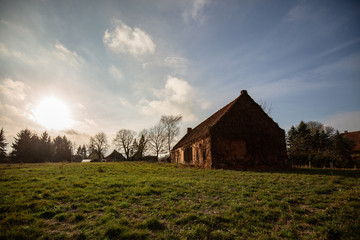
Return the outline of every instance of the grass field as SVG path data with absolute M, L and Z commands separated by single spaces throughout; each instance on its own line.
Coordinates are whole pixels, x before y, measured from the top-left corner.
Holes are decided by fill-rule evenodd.
M 4 165 L 0 165 L 0 239 L 255 239 L 360 239 L 360 184 L 359 171 L 297 169 L 289 171 L 266 172 L 248 171 L 206 170 L 186 167 L 170 164 L 124 162 L 116 163 Z

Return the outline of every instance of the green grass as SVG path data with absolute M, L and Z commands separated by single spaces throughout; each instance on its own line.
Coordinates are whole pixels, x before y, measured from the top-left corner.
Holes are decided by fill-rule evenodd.
M 0 239 L 255 239 L 357 239 L 360 234 L 360 184 L 359 171 L 312 169 L 298 169 L 286 171 L 249 171 L 205 170 L 169 164 L 125 162 L 119 163 L 56 164 L 0 165 Z

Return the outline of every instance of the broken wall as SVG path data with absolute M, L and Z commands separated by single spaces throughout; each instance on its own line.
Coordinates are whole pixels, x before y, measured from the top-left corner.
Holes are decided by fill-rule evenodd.
M 210 136 L 206 138 L 202 139 L 187 145 L 183 147 L 181 147 L 172 151 L 171 156 L 172 162 L 175 163 L 186 164 L 204 168 L 211 168 L 212 164 L 211 157 L 211 143 Z

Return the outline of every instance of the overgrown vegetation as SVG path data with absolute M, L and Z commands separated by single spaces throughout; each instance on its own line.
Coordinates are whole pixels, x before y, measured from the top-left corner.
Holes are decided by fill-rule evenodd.
M 62 137 L 58 136 L 52 140 L 46 131 L 42 133 L 40 137 L 35 133 L 28 129 L 24 129 L 19 132 L 12 145 L 11 160 L 12 163 L 29 163 L 50 162 L 54 162 L 71 161 L 72 155 L 72 144 L 70 140 L 68 140 L 66 136 Z
M 0 163 L 32 163 L 55 162 L 80 162 L 84 159 L 88 158 L 98 162 L 103 160 L 109 146 L 108 140 L 106 134 L 102 132 L 97 133 L 96 135 L 91 137 L 88 146 L 80 145 L 75 149 L 76 144 L 71 142 L 66 136 L 58 136 L 53 139 L 49 136 L 48 132 L 44 131 L 39 138 L 37 133 L 27 129 L 21 130 L 17 135 L 11 145 L 12 150 L 9 156 L 7 156 L 6 149 L 7 144 L 4 134 L 4 130 L 0 129 Z M 148 130 L 144 129 L 138 133 L 139 143 L 135 137 L 137 132 L 129 129 L 122 129 L 117 132 L 113 142 L 117 150 L 124 153 L 127 160 L 134 161 L 144 161 L 155 158 L 149 154 L 156 154 L 156 159 L 159 160 L 159 154 L 166 154 L 170 156 L 171 149 L 180 131 L 178 125 L 182 118 L 181 115 L 177 116 L 169 115 L 162 115 L 158 124 Z
M 328 126 L 324 126 L 323 123 L 311 121 L 306 123 L 301 121 L 299 125 L 295 127 L 293 125 L 288 132 L 287 139 L 288 149 L 290 160 L 295 166 L 303 166 L 307 165 L 308 167 L 349 168 L 360 167 L 360 159 L 355 159 L 351 157 L 353 147 L 355 146 L 355 143 L 346 138 L 333 128 Z
M 358 171 L 353 171 L 322 169 L 301 169 L 267 172 L 243 171 L 204 170 L 169 164 L 129 162 L 119 163 L 91 163 L 0 165 L 0 239 L 255 239 L 277 239 L 281 238 L 300 239 L 357 239 L 360 234 L 360 183 Z

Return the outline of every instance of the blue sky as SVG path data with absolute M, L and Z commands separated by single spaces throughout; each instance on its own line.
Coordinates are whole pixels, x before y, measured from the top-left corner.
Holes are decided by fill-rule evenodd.
M 78 144 L 88 143 L 89 137 L 101 131 L 107 134 L 110 141 L 119 129 L 128 128 L 137 131 L 154 126 L 162 114 L 183 114 L 182 135 L 187 127 L 194 127 L 213 113 L 237 97 L 242 89 L 246 89 L 255 101 L 267 103 L 272 108 L 271 117 L 285 130 L 301 121 L 319 121 L 343 131 L 360 131 L 360 1 L 230 1 L 198 0 L 170 1 L 166 0 L 142 1 L 13 1 L 1 1 L 0 17 L 0 127 L 4 128 L 7 139 L 11 142 L 16 133 L 25 128 L 40 132 L 46 129 L 35 115 L 35 111 L 43 99 L 50 97 L 57 99 L 67 106 L 71 123 L 66 129 L 48 130 L 52 135 L 65 134 Z

